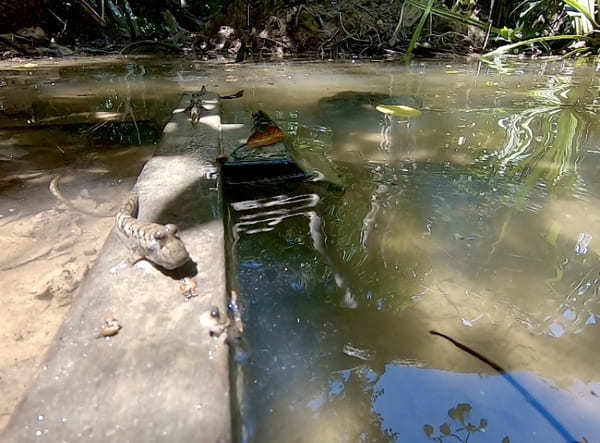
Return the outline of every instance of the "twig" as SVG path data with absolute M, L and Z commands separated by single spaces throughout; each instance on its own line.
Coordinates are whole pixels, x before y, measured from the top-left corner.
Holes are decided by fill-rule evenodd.
M 317 48 L 321 51 L 322 51 L 326 44 L 330 42 L 336 37 L 339 32 L 339 29 L 336 29 L 336 30 L 332 36 L 320 44 L 319 48 Z
M 86 11 L 91 17 L 93 19 L 102 27 L 106 26 L 106 22 L 105 19 L 96 12 L 93 7 L 90 6 L 86 1 L 87 0 L 76 0 Z
M 342 18 L 342 13 L 340 12 L 338 13 L 340 24 L 342 29 L 346 34 L 347 36 L 352 37 L 354 36 L 351 34 L 345 29 Z
M 391 46 L 395 46 L 397 39 L 397 35 L 401 26 L 403 20 L 403 16 L 404 8 L 407 2 L 403 2 L 400 13 L 400 16 L 398 22 L 391 38 L 389 42 Z
M 67 26 L 67 22 L 63 20 L 56 14 L 50 9 L 48 9 L 48 10 L 53 17 L 63 25 L 63 29 L 60 31 L 59 35 L 63 35 L 66 30 Z
M 372 47 L 372 41 L 371 37 L 367 34 L 367 38 L 368 36 L 370 41 L 369 43 L 369 46 L 367 46 L 364 48 L 359 52 L 359 56 L 362 56 L 363 53 Z
M 370 16 L 375 19 L 377 18 L 369 9 L 358 3 L 352 5 L 358 8 L 362 9 Z
M 298 26 L 298 22 L 299 16 L 302 10 L 307 9 L 305 5 L 303 4 L 302 3 L 299 7 L 295 17 L 295 24 L 296 28 Z
M 491 0 L 490 10 L 489 15 L 489 24 L 484 42 L 484 44 L 482 50 L 485 50 L 486 47 L 488 42 L 493 22 L 492 17 L 495 0 Z
M 247 28 L 250 29 L 250 0 L 248 0 L 247 3 Z

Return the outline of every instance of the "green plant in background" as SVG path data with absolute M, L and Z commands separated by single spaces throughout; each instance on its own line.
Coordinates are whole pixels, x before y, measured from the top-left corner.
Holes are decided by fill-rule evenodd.
M 577 0 L 562 0 L 566 5 L 572 9 L 567 13 L 572 17 L 577 35 L 584 35 L 589 34 L 600 27 L 594 18 L 595 0 L 582 0 L 582 2 L 578 2 Z
M 536 43 L 543 43 L 559 40 L 586 41 L 592 47 L 598 46 L 598 39 L 590 35 L 600 30 L 600 26 L 594 16 L 594 11 L 596 7 L 595 0 L 584 0 L 581 3 L 576 0 L 562 0 L 562 6 L 566 9 L 575 29 L 575 34 L 548 35 L 539 37 L 532 38 L 511 44 L 501 46 L 492 51 L 482 55 L 483 59 L 487 59 L 513 51 L 523 46 L 530 46 Z M 572 55 L 587 50 L 587 48 L 575 48 L 575 51 L 566 55 Z
M 420 35 L 425 22 L 431 11 L 434 0 L 428 0 L 428 3 L 424 6 L 424 11 L 420 19 L 414 32 L 405 55 L 405 61 L 408 62 L 415 47 Z
M 431 5 L 430 12 L 431 14 L 448 20 L 457 22 L 468 25 L 474 26 L 486 31 L 490 28 L 490 32 L 498 35 L 507 40 L 511 40 L 514 38 L 519 38 L 520 34 L 520 30 L 510 29 L 505 26 L 502 28 L 491 26 L 487 23 L 478 20 L 452 11 L 444 8 L 439 8 Z M 406 0 L 406 3 L 424 10 L 427 8 L 427 5 L 417 0 Z
M 506 40 L 510 41 L 514 38 L 520 38 L 521 34 L 520 30 L 511 29 L 506 27 L 500 28 L 495 27 L 471 17 L 454 12 L 445 8 L 433 7 L 434 0 L 430 0 L 425 4 L 417 0 L 406 0 L 406 3 L 421 9 L 424 11 L 414 31 L 405 56 L 405 61 L 409 60 L 419 38 L 426 20 L 430 15 L 434 15 L 450 21 L 472 26 L 479 28 L 487 32 L 492 33 Z
M 414 6 L 423 10 L 423 14 L 413 33 L 405 58 L 409 60 L 421 34 L 425 21 L 429 16 L 434 15 L 450 21 L 479 28 L 499 39 L 510 42 L 482 56 L 485 60 L 514 51 L 522 47 L 530 47 L 535 44 L 540 44 L 548 48 L 547 43 L 555 41 L 585 41 L 588 46 L 595 47 L 598 43 L 593 34 L 600 30 L 600 25 L 593 14 L 597 7 L 596 0 L 560 0 L 542 0 L 530 2 L 519 2 L 505 19 L 507 23 L 501 28 L 465 15 L 460 14 L 443 7 L 435 7 L 432 0 L 425 3 L 420 0 L 405 0 L 405 3 Z M 575 33 L 560 33 L 564 28 L 572 25 Z M 574 54 L 588 49 L 579 47 L 574 50 Z M 489 8 L 493 9 L 493 1 Z

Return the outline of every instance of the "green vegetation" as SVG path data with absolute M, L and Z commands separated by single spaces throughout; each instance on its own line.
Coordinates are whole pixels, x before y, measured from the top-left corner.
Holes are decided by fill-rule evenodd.
M 355 56 L 395 57 L 410 60 L 412 56 L 435 56 L 439 54 L 481 54 L 488 60 L 500 55 L 522 53 L 533 55 L 560 54 L 571 56 L 597 53 L 598 7 L 596 0 L 538 0 L 534 1 L 456 0 L 347 0 L 336 2 L 265 0 L 230 1 L 168 0 L 76 0 L 69 2 L 62 0 L 8 0 L 0 6 L 0 28 L 15 34 L 0 34 L 0 45 L 12 52 L 30 55 L 65 55 L 74 50 L 92 53 L 120 53 L 124 55 L 146 53 L 190 54 L 207 58 L 220 54 L 240 60 L 248 58 L 296 55 L 323 58 L 341 58 Z M 23 32 L 20 28 L 42 26 L 43 32 Z

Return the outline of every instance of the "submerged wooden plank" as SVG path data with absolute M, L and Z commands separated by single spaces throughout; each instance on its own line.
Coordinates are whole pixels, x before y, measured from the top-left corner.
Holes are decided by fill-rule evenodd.
M 227 347 L 223 336 L 209 335 L 210 330 L 220 332 L 227 311 L 225 285 L 224 232 L 214 164 L 218 149 L 220 126 L 217 100 L 213 99 L 213 107 L 193 126 L 184 112 L 176 113 L 165 128 L 162 141 L 154 156 L 145 166 L 135 187 L 140 197 L 140 219 L 177 224 L 192 261 L 182 268 L 171 272 L 161 271 L 144 261 L 134 266 L 121 266 L 128 253 L 113 231 L 109 237 L 99 258 L 79 290 L 71 311 L 32 387 L 15 413 L 0 440 L 4 442 L 62 441 L 169 442 L 223 442 L 231 440 L 230 396 Z M 106 314 L 113 314 L 122 325 L 120 333 L 108 339 L 96 337 Z M 187 277 L 195 279 L 198 295 L 188 300 L 182 294 L 180 278 Z M 183 109 L 189 101 L 189 95 L 179 105 Z M 220 311 L 220 319 L 210 315 L 215 312 Z

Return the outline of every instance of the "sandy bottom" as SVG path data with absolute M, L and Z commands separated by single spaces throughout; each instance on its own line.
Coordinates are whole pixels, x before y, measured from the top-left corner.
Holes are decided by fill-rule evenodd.
M 71 189 L 68 202 L 57 199 L 49 190 L 50 176 L 44 176 L 38 183 L 30 184 L 8 197 L 0 198 L 0 278 L 1 284 L 0 337 L 0 432 L 4 429 L 17 405 L 33 381 L 77 293 L 77 289 L 96 259 L 113 225 L 113 218 L 90 215 L 95 213 L 101 215 L 114 213 L 129 191 L 134 179 L 119 180 L 109 179 L 93 184 L 96 190 L 90 193 L 91 187 L 83 187 L 65 177 L 65 190 Z M 93 198 L 94 193 L 102 194 L 102 199 Z

